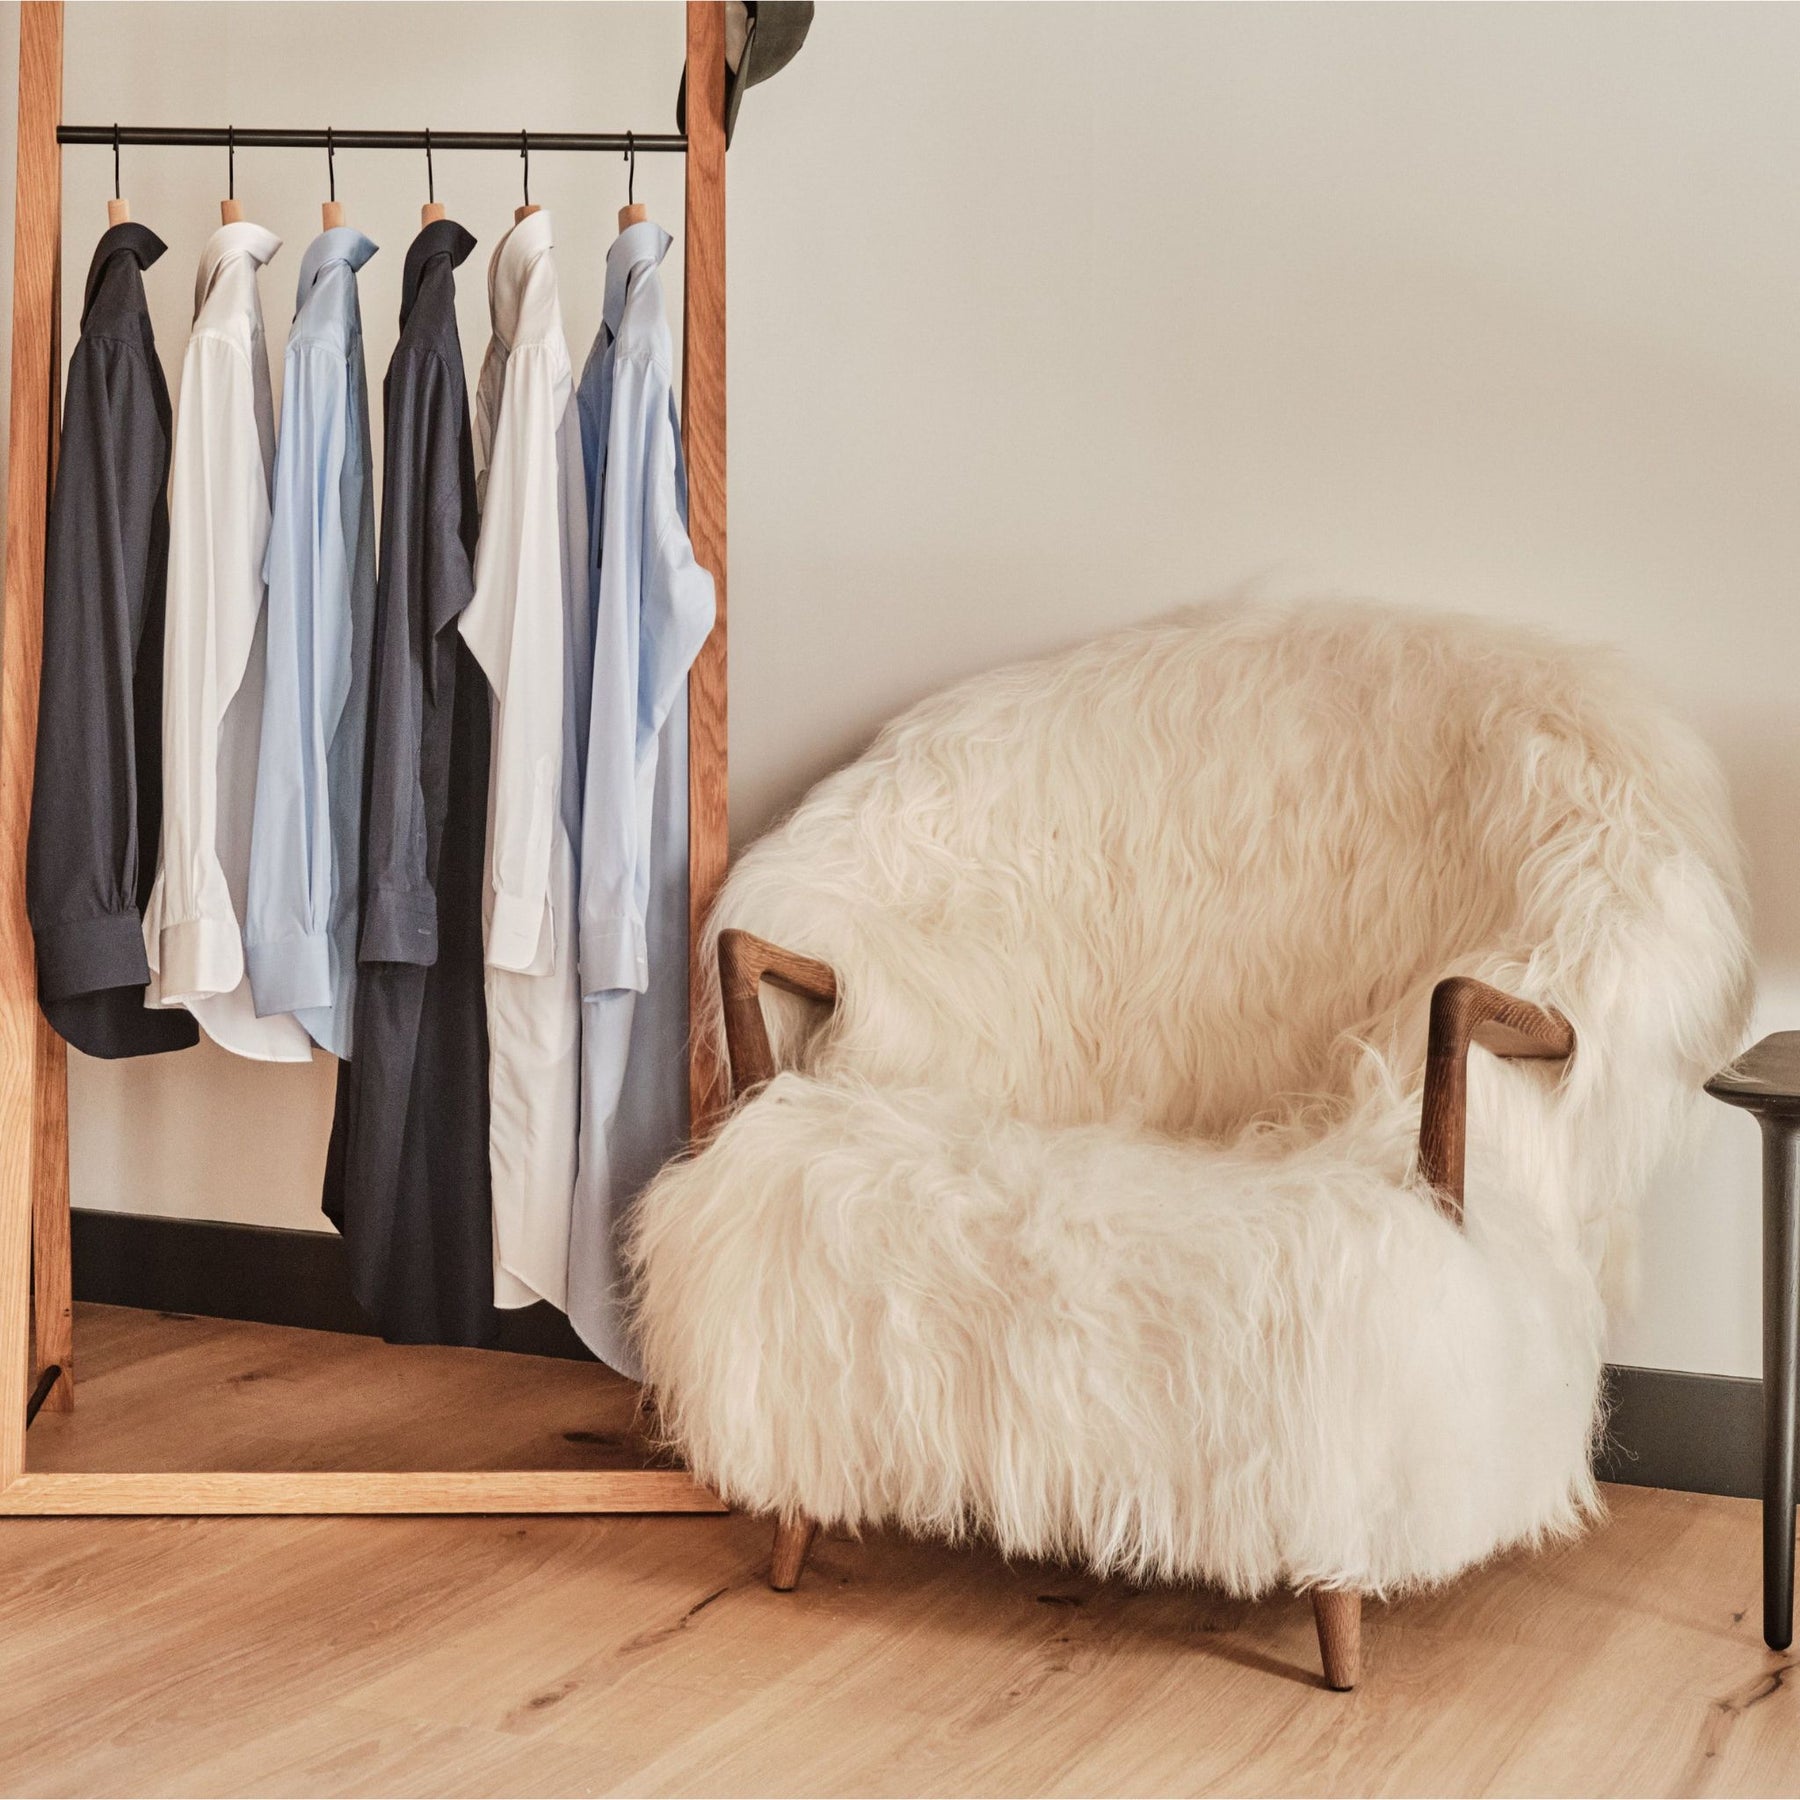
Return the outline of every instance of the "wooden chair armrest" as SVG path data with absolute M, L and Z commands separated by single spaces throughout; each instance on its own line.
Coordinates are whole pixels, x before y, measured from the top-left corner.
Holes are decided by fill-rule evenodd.
M 1471 977 L 1457 976 L 1438 982 L 1432 997 L 1419 1146 L 1419 1172 L 1445 1215 L 1458 1226 L 1463 1222 L 1467 1112 L 1467 1057 L 1471 1042 L 1503 1058 L 1566 1059 L 1575 1049 L 1575 1031 L 1561 1014 L 1518 998 Z
M 804 996 L 834 1005 L 838 992 L 835 972 L 825 963 L 785 949 L 740 929 L 726 929 L 720 933 L 718 950 L 727 1051 L 734 1095 L 739 1097 L 773 1077 L 776 1071 L 766 1022 L 760 1006 L 760 988 L 765 980 Z

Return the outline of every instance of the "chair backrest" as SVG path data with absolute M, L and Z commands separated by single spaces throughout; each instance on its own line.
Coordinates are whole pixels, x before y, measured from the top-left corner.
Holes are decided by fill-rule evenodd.
M 1253 1122 L 1338 1116 L 1375 1082 L 1417 1091 L 1428 990 L 1445 973 L 1476 973 L 1567 1011 L 1581 1034 L 1588 1107 L 1620 1107 L 1619 1080 L 1640 1089 L 1616 1123 L 1687 1091 L 1738 1044 L 1746 971 L 1737 852 L 1713 758 L 1604 654 L 1469 620 L 1369 607 L 1211 609 L 969 680 L 896 719 L 860 760 L 822 783 L 736 867 L 716 916 L 833 963 L 844 995 L 834 1023 L 787 1053 L 812 1067 L 888 1084 L 952 1087 L 1047 1123 L 1133 1116 L 1158 1129 L 1230 1139 Z

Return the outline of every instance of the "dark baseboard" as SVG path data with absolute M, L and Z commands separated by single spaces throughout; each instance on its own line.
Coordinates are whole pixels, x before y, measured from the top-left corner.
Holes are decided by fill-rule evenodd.
M 351 1292 L 342 1240 L 335 1234 L 76 1209 L 73 1216 L 74 1288 L 79 1300 L 361 1334 L 371 1330 Z M 1608 1481 L 1738 1496 L 1760 1493 L 1761 1383 L 1749 1379 L 1615 1366 L 1606 1371 L 1611 1411 L 1598 1471 Z M 505 1314 L 497 1349 L 592 1360 L 564 1317 L 546 1304 Z
M 75 1209 L 72 1233 L 73 1287 L 77 1300 L 367 1335 L 373 1330 L 352 1294 L 343 1240 L 333 1231 L 317 1232 Z M 546 1304 L 503 1313 L 496 1349 L 593 1361 L 563 1315 Z
M 1603 1480 L 1739 1497 L 1758 1497 L 1761 1491 L 1762 1387 L 1760 1380 L 1613 1365 L 1606 1370 L 1610 1412 L 1597 1470 Z

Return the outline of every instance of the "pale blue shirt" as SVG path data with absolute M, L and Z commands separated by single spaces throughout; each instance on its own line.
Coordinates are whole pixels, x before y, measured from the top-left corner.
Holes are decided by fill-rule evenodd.
M 376 582 L 369 411 L 356 275 L 377 247 L 354 228 L 337 227 L 315 238 L 301 264 L 294 321 L 287 344 L 267 562 L 268 618 L 264 704 L 253 821 L 244 947 L 257 1014 L 294 1013 L 320 1047 L 345 1058 L 352 1052 L 364 749 Z
M 593 627 L 592 689 L 584 740 L 578 911 L 583 1016 L 580 1160 L 570 1238 L 568 1314 L 589 1348 L 621 1372 L 638 1375 L 637 1354 L 628 1337 L 618 1245 L 627 1209 L 651 1174 L 684 1144 L 688 1129 L 688 959 L 687 675 L 715 620 L 713 577 L 696 563 L 687 531 L 687 495 L 671 376 L 672 352 L 659 264 L 673 240 L 647 220 L 621 232 L 607 258 L 603 324 L 578 388 L 589 506 Z

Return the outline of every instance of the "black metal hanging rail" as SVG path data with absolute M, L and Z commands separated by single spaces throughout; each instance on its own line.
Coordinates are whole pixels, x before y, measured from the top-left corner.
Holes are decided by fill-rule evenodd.
M 320 150 L 453 150 L 519 152 L 523 143 L 541 152 L 680 153 L 687 149 L 687 136 L 677 133 L 518 131 L 361 130 L 331 127 L 312 130 L 268 130 L 237 126 L 211 128 L 96 125 L 60 125 L 56 134 L 59 145 L 182 146 L 247 149 L 292 148 Z

